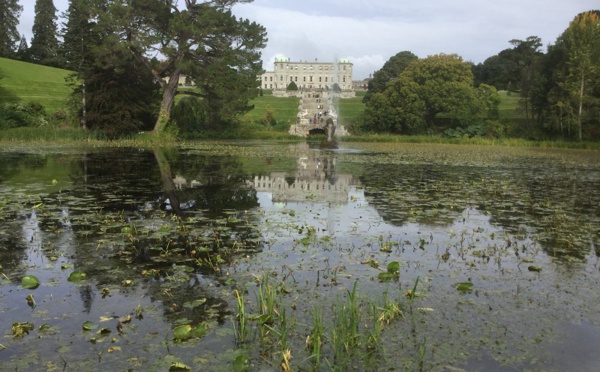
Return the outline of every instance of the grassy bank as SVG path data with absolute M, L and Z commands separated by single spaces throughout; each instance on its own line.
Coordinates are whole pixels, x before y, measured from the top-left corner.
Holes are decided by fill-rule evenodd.
M 0 75 L 2 78 L 0 81 L 0 102 L 15 100 L 20 100 L 26 102 L 34 102 L 44 105 L 48 114 L 65 108 L 71 89 L 64 79 L 72 72 L 65 70 L 13 60 L 10 59 L 0 58 Z

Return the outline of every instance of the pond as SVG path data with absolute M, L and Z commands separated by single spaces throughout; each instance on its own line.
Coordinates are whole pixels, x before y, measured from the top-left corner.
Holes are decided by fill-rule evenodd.
M 176 148 L 139 148 L 5 145 L 0 154 L 0 363 L 3 370 L 209 370 L 213 371 L 318 370 L 595 370 L 600 363 L 597 347 L 600 343 L 600 155 L 599 151 L 414 144 L 341 144 L 338 150 L 323 150 L 311 143 L 214 142 L 189 144 Z

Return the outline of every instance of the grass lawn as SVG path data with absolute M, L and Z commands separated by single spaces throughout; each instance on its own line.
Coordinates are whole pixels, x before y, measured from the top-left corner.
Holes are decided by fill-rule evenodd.
M 36 102 L 41 104 L 45 107 L 47 112 L 51 113 L 65 108 L 71 89 L 67 84 L 65 79 L 71 72 L 66 70 L 28 63 L 4 58 L 0 58 L 0 89 L 0 102 L 17 99 L 27 102 Z
M 253 110 L 244 115 L 243 118 L 248 120 L 257 121 L 265 116 L 269 108 L 274 111 L 274 116 L 277 121 L 290 121 L 291 123 L 295 123 L 298 111 L 299 99 L 294 97 L 280 98 L 268 94 L 264 94 L 251 101 L 249 104 L 256 106 Z
M 499 114 L 500 119 L 523 119 L 523 114 L 519 106 L 520 95 L 517 93 L 505 91 L 499 91 L 498 93 L 500 96 L 500 103 L 498 108 Z
M 339 99 L 339 122 L 346 127 L 351 124 L 363 113 L 364 109 L 364 104 L 362 101 L 364 96 L 366 92 L 362 91 L 356 92 L 356 97 L 347 99 Z
M 18 99 L 27 102 L 37 102 L 43 105 L 48 113 L 64 109 L 71 91 L 65 80 L 70 71 L 8 59 L 0 58 L 0 102 Z M 273 111 L 275 119 L 281 123 L 289 122 L 295 123 L 299 101 L 299 98 L 280 98 L 272 96 L 270 91 L 264 91 L 264 94 L 251 101 L 250 104 L 255 106 L 253 110 L 243 115 L 242 119 L 257 122 L 266 115 L 269 109 Z M 363 98 L 366 92 L 357 90 L 355 98 L 339 100 L 338 113 L 342 124 L 347 126 L 351 124 L 361 115 L 364 110 Z M 523 119 L 523 114 L 519 107 L 519 93 L 500 91 L 500 99 L 499 112 L 501 121 L 511 121 Z
M 289 97 L 291 98 L 280 98 L 272 96 L 268 92 L 260 96 L 249 103 L 255 105 L 255 109 L 244 115 L 244 119 L 255 121 L 259 120 L 265 116 L 269 108 L 274 111 L 275 118 L 279 121 L 286 121 L 289 119 L 291 123 L 295 123 L 299 102 L 299 98 Z M 362 101 L 365 92 L 358 92 L 355 98 L 339 100 L 339 109 L 340 121 L 346 125 L 351 123 L 364 111 L 364 105 Z

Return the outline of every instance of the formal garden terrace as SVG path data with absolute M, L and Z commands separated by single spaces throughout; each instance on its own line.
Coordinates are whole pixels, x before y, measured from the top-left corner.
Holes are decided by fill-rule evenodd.
M 595 150 L 462 145 L 341 143 L 338 149 L 328 151 L 307 143 L 211 142 L 170 148 L 85 147 L 74 145 L 26 145 L 8 142 L 0 153 L 0 362 L 4 370 L 271 370 L 389 369 L 412 370 L 591 370 L 600 363 L 596 350 L 600 337 L 599 249 L 600 239 L 600 154 Z

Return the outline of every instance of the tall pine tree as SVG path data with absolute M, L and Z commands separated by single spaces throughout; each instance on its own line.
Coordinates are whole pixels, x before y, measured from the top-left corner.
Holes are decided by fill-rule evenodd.
M 247 101 L 258 94 L 257 75 L 261 73 L 260 51 L 266 44 L 266 29 L 257 23 L 244 19 L 238 19 L 230 9 L 235 5 L 253 0 L 186 0 L 183 4 L 175 0 L 132 0 L 128 1 L 112 1 L 107 9 L 98 13 L 99 23 L 113 26 L 113 33 L 109 38 L 118 39 L 155 78 L 162 86 L 162 98 L 153 132 L 159 134 L 166 128 L 178 89 L 179 76 L 190 75 L 201 91 L 200 95 L 208 101 L 209 115 L 215 121 L 227 120 L 235 114 L 247 109 Z M 152 54 L 162 55 L 160 63 L 155 63 L 147 57 Z
M 34 25 L 32 30 L 33 34 L 29 51 L 30 60 L 37 63 L 54 66 L 60 66 L 58 55 L 57 22 L 56 9 L 52 0 L 36 0 Z
M 65 66 L 75 72 L 71 80 L 73 91 L 71 106 L 82 127 L 101 132 L 110 139 L 144 130 L 151 130 L 156 118 L 159 95 L 159 86 L 151 75 L 118 40 L 110 23 L 99 23 L 95 15 L 96 9 L 104 9 L 107 0 L 70 0 L 67 12 L 63 15 L 67 22 L 64 23 L 62 52 L 65 59 Z
M 14 56 L 15 50 L 15 46 L 20 37 L 17 27 L 19 23 L 19 17 L 22 9 L 17 0 L 0 0 L 0 57 L 10 57 Z
M 61 17 L 67 21 L 63 24 L 61 52 L 63 56 L 65 68 L 79 73 L 93 62 L 92 50 L 92 46 L 100 43 L 97 39 L 98 35 L 94 39 L 92 16 L 92 6 L 91 1 L 85 0 L 70 0 L 68 9 Z
M 19 44 L 16 54 L 17 59 L 24 61 L 28 61 L 29 57 L 28 53 L 29 51 L 29 47 L 25 35 L 22 35 Z

